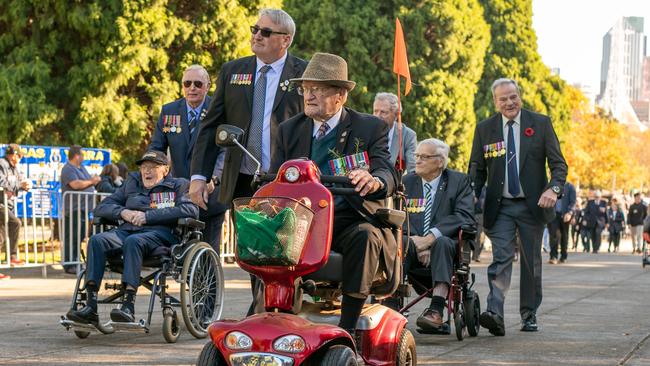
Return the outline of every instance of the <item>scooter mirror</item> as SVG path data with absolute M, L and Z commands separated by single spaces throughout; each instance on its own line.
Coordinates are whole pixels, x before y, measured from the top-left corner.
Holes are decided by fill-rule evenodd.
M 234 147 L 238 145 L 234 141 L 242 143 L 244 132 L 242 129 L 232 125 L 224 124 L 218 127 L 217 129 L 215 141 L 218 146 L 223 147 Z

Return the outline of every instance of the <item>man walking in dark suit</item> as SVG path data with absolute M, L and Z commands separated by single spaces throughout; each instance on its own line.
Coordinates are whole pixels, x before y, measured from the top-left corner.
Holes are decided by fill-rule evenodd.
M 190 195 L 194 203 L 204 208 L 208 197 L 206 178 L 210 176 L 219 152 L 215 145 L 215 134 L 218 126 L 225 123 L 237 126 L 246 131 L 246 148 L 262 163 L 261 170 L 265 172 L 269 169 L 275 136 L 277 135 L 279 123 L 297 114 L 303 110 L 302 98 L 289 86 L 289 80 L 301 76 L 306 66 L 306 62 L 289 54 L 287 50 L 291 44 L 295 33 L 295 25 L 291 17 L 284 11 L 275 9 L 263 9 L 257 22 L 251 29 L 251 48 L 255 56 L 244 57 L 224 64 L 219 74 L 215 93 L 206 117 L 202 122 L 192 160 Z M 253 192 L 250 186 L 256 166 L 253 161 L 246 156 L 238 149 L 228 149 L 225 156 L 224 168 L 220 183 L 219 201 L 227 205 L 236 197 L 252 196 Z
M 167 153 L 168 149 L 172 161 L 171 171 L 172 177 L 190 179 L 190 164 L 192 156 L 192 151 L 197 139 L 201 120 L 205 117 L 211 100 L 207 93 L 210 86 L 210 79 L 207 70 L 199 65 L 191 65 L 184 71 L 181 82 L 184 97 L 163 106 L 158 120 L 154 129 L 151 142 L 148 149 Z M 203 233 L 206 240 L 219 254 L 221 233 L 226 207 L 217 201 L 219 191 L 214 191 L 215 186 L 213 182 L 214 177 L 218 178 L 221 174 L 223 167 L 224 152 L 220 150 L 218 159 L 209 177 L 208 190 L 209 196 L 208 209 L 200 209 L 200 220 L 207 223 Z
M 558 199 L 555 205 L 555 218 L 548 224 L 550 247 L 550 255 L 549 264 L 558 264 L 558 246 L 560 246 L 561 255 L 559 261 L 562 263 L 566 262 L 569 236 L 569 229 L 576 203 L 576 191 L 574 187 L 570 182 L 566 182 L 563 189 L 562 197 Z
M 277 135 L 270 172 L 277 172 L 282 163 L 290 159 L 308 157 L 317 164 L 323 174 L 347 175 L 358 192 L 359 196 L 336 196 L 335 200 L 332 249 L 343 255 L 343 271 L 346 275 L 342 283 L 343 297 L 339 326 L 353 334 L 364 303 L 370 291 L 375 272 L 381 267 L 388 269 L 389 278 L 396 275 L 393 271 L 397 250 L 397 245 L 391 230 L 381 226 L 374 217 L 376 210 L 386 206 L 383 199 L 394 194 L 397 180 L 395 171 L 390 161 L 387 140 L 388 126 L 378 118 L 343 107 L 355 83 L 347 79 L 347 62 L 342 58 L 333 54 L 315 53 L 301 78 L 292 80 L 300 84 L 297 89 L 304 97 L 305 111 L 282 123 Z M 342 162 L 335 165 L 329 165 L 333 161 Z
M 410 231 L 404 257 L 404 274 L 416 268 L 430 268 L 430 277 L 424 282 L 433 286 L 431 304 L 417 320 L 418 327 L 424 330 L 441 330 L 443 323 L 443 312 L 450 285 L 457 248 L 457 236 L 460 229 L 465 226 L 475 226 L 473 195 L 469 177 L 464 174 L 447 168 L 449 146 L 441 140 L 431 138 L 422 141 L 418 144 L 415 154 L 416 164 L 414 173 L 410 173 L 404 177 L 409 215 L 409 223 Z
M 488 268 L 488 277 L 490 292 L 487 299 L 487 311 L 480 315 L 480 324 L 494 335 L 505 336 L 504 313 L 504 300 L 510 285 L 515 244 L 515 231 L 519 232 L 521 241 L 520 314 L 522 321 L 522 331 L 538 331 L 536 312 L 542 300 L 541 245 L 544 226 L 555 217 L 554 206 L 565 182 L 567 171 L 567 165 L 561 152 L 559 143 L 549 117 L 520 108 L 522 104 L 518 85 L 514 80 L 502 78 L 492 84 L 493 99 L 498 113 L 478 124 L 475 131 L 469 167 L 476 166 L 475 184 L 476 196 L 487 179 L 484 219 L 484 227 L 493 247 L 493 262 Z M 547 182 L 546 167 L 547 162 L 551 172 L 551 180 Z
M 593 253 L 597 254 L 600 248 L 602 236 L 602 232 L 605 228 L 608 222 L 607 211 L 607 202 L 602 198 L 602 194 L 600 190 L 596 190 L 594 194 L 594 198 L 588 201 L 583 220 L 585 223 L 585 227 L 589 234 L 591 240 Z

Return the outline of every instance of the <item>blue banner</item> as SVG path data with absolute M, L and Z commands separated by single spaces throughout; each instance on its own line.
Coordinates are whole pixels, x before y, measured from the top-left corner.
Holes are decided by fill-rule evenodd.
M 60 173 L 67 160 L 68 147 L 60 147 L 25 145 L 20 145 L 23 156 L 19 164 L 19 168 L 23 175 L 32 181 L 32 190 L 20 196 L 17 201 L 17 211 L 19 217 L 48 217 L 57 218 L 58 214 L 60 194 Z M 83 148 L 84 159 L 83 164 L 91 175 L 99 175 L 104 165 L 111 164 L 111 149 Z M 0 144 L 0 156 L 4 156 L 7 144 Z

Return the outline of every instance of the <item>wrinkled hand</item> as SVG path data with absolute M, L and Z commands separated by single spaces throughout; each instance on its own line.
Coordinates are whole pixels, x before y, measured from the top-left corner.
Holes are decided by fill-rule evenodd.
M 211 179 L 207 185 L 207 188 L 208 194 L 212 194 L 212 193 L 215 189 L 215 185 L 213 181 Z
M 572 221 L 572 215 L 571 213 L 566 213 L 563 217 L 563 221 L 566 223 L 570 223 L 568 222 Z
M 425 251 L 419 252 L 417 254 L 418 260 L 423 266 L 428 267 L 430 263 L 430 251 L 426 250 Z
M 361 169 L 357 169 L 352 171 L 348 174 L 348 178 L 350 178 L 351 182 L 355 187 L 355 191 L 362 197 L 368 194 L 374 193 L 380 189 L 380 184 L 374 180 L 372 175 L 366 170 Z
M 146 216 L 144 212 L 140 211 L 134 211 L 133 219 L 132 224 L 133 224 L 137 226 L 143 226 L 145 223 L 146 225 Z
M 411 236 L 410 238 L 412 239 L 414 244 L 416 248 L 416 252 L 419 253 L 424 251 L 428 252 L 435 241 L 435 237 L 431 234 L 426 235 L 428 236 Z
M 538 206 L 542 208 L 547 208 L 554 207 L 557 200 L 557 196 L 550 188 L 543 192 L 538 202 Z
M 134 217 L 135 211 L 127 209 L 120 211 L 120 215 L 123 220 L 130 223 L 133 223 L 133 219 Z
M 207 183 L 202 180 L 198 179 L 196 180 L 192 180 L 190 184 L 189 193 L 190 198 L 193 203 L 203 209 L 207 210 L 208 195 L 209 195 Z

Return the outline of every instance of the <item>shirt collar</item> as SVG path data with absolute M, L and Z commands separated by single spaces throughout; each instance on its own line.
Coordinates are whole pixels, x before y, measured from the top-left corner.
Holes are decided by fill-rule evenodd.
M 520 110 L 516 117 L 513 120 L 515 124 L 519 126 L 521 125 L 520 121 L 521 117 L 521 110 Z M 508 124 L 509 119 L 507 118 L 502 114 L 501 113 L 502 119 L 502 123 L 504 130 L 507 126 L 507 122 Z
M 189 111 L 194 110 L 192 111 L 196 112 L 197 116 L 201 114 L 200 113 L 205 102 L 205 95 L 204 98 L 200 105 L 196 108 L 192 108 L 186 100 L 186 105 L 188 113 L 189 115 Z M 206 95 L 207 97 L 207 94 Z
M 274 72 L 280 74 L 283 68 L 287 58 L 288 54 L 289 53 L 285 52 L 284 56 L 274 62 L 270 64 L 268 64 Z M 267 64 L 262 61 L 261 59 L 257 58 L 256 59 L 256 73 L 259 73 L 261 68 Z
M 389 133 L 388 137 L 389 136 L 391 139 L 393 135 L 395 130 L 395 127 L 397 123 L 397 121 L 394 121 L 394 122 L 389 132 Z
M 334 114 L 331 118 L 324 122 L 316 121 L 318 120 L 313 120 L 314 122 L 314 129 L 313 136 L 315 136 L 322 123 L 326 123 L 328 124 L 330 128 L 329 128 L 328 132 L 334 129 L 339 123 L 343 108 L 341 108 L 338 112 Z
M 432 189 L 432 192 L 436 192 L 434 191 L 437 190 L 442 173 L 441 174 L 437 176 L 437 177 L 430 181 L 427 181 L 423 178 L 421 178 L 423 183 L 423 188 L 425 183 L 429 183 Z

